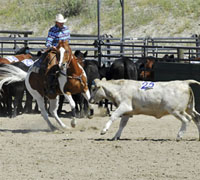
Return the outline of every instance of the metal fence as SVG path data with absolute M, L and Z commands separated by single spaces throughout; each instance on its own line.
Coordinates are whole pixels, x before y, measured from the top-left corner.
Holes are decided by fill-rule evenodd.
M 175 58 L 183 60 L 188 60 L 192 57 L 200 57 L 200 36 L 196 35 L 189 37 L 177 37 L 153 38 L 149 37 L 139 38 L 124 38 L 123 43 L 120 38 L 115 38 L 110 35 L 105 34 L 99 37 L 94 35 L 72 34 L 70 41 L 70 45 L 73 51 L 78 50 L 84 51 L 88 51 L 89 53 L 88 59 L 96 59 L 102 62 L 109 62 L 121 56 L 125 56 L 129 57 L 134 60 L 143 57 L 152 56 L 160 58 L 167 54 L 174 55 Z M 14 55 L 20 48 L 28 46 L 31 52 L 33 53 L 45 48 L 45 43 L 46 37 L 27 37 L 34 33 L 31 31 L 0 31 L 0 34 L 3 34 L 5 36 L 0 36 L 0 55 L 3 56 L 10 55 Z

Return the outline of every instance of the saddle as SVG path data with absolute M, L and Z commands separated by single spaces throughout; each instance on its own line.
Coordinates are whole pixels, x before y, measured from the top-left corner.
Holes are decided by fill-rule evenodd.
M 33 69 L 35 69 L 35 71 L 33 71 L 42 75 L 45 73 L 46 67 L 46 63 L 45 65 L 44 60 L 48 54 L 52 49 L 48 49 L 45 53 L 41 54 L 43 55 L 41 56 L 40 57 L 35 63 L 34 62 Z
M 45 78 L 45 93 L 48 95 L 52 95 L 56 93 L 56 89 L 59 88 L 59 84 L 58 79 L 59 73 L 60 71 L 59 66 L 54 66 L 48 73 Z

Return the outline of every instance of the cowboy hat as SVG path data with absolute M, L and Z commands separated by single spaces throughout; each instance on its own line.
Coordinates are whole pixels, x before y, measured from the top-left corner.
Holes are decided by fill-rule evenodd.
M 64 23 L 68 20 L 66 18 L 65 20 L 62 14 L 57 14 L 56 17 L 56 22 L 63 23 Z

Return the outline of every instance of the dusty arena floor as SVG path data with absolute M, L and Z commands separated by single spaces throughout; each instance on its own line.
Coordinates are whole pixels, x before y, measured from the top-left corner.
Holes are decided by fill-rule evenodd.
M 182 141 L 178 142 L 175 139 L 180 126 L 180 122 L 171 116 L 167 116 L 161 119 L 156 119 L 152 117 L 141 115 L 131 118 L 121 137 L 121 141 L 109 141 L 114 135 L 118 128 L 119 120 L 114 122 L 111 127 L 109 132 L 103 136 L 100 135 L 100 131 L 109 117 L 102 117 L 99 110 L 95 108 L 95 115 L 93 119 L 78 119 L 77 127 L 73 129 L 61 130 L 50 132 L 41 115 L 37 114 L 27 115 L 29 114 L 20 115 L 14 119 L 4 118 L 0 117 L 0 179 L 5 180 L 48 180 L 52 179 L 61 180 L 138 180 L 181 180 L 186 179 L 191 180 L 196 180 L 200 179 L 200 143 L 198 140 L 198 134 L 197 129 L 192 121 Z M 63 122 L 70 127 L 70 120 L 66 117 L 62 117 Z M 55 120 L 51 117 L 51 121 L 57 126 Z

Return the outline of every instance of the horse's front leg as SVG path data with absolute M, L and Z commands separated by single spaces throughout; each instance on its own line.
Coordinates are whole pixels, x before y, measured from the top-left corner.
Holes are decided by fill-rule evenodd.
M 63 94 L 64 96 L 68 101 L 70 105 L 72 112 L 72 117 L 71 126 L 74 127 L 76 126 L 76 114 L 75 103 L 71 95 L 67 94 Z
M 89 108 L 90 111 L 88 115 L 88 118 L 92 118 L 93 114 L 94 114 L 94 110 L 93 106 L 89 101 L 91 97 L 90 95 L 90 91 L 88 90 L 84 93 L 82 93 L 84 97 L 87 101 Z
M 76 113 L 75 107 L 75 103 L 71 95 L 72 94 L 67 94 L 67 92 L 64 92 L 64 87 L 67 82 L 67 78 L 65 72 L 66 74 L 66 66 L 65 68 L 61 70 L 61 73 L 58 78 L 59 84 L 60 89 L 65 98 L 67 99 L 71 107 L 72 113 L 72 117 L 71 126 L 74 127 L 76 126 L 75 111 Z
M 66 126 L 60 119 L 57 114 L 58 104 L 58 97 L 57 95 L 56 99 L 49 99 L 50 104 L 49 111 L 51 114 L 56 120 L 62 128 L 66 128 Z

